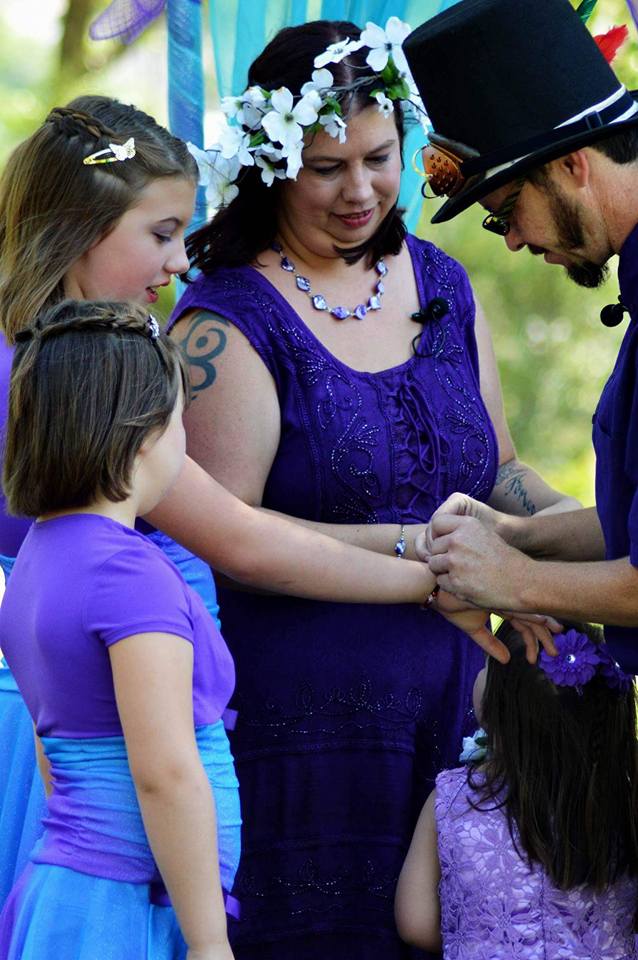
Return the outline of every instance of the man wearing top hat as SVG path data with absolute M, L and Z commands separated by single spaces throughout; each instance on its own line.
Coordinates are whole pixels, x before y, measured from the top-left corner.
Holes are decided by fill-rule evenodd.
M 432 221 L 447 221 L 478 200 L 487 211 L 483 226 L 503 236 L 511 252 L 527 248 L 550 264 L 562 265 L 574 282 L 595 288 L 606 277 L 609 258 L 618 253 L 621 302 L 604 310 L 603 322 L 614 325 L 627 310 L 630 320 L 613 372 L 604 389 L 594 417 L 593 438 L 596 455 L 596 507 L 547 517 L 509 518 L 456 493 L 436 512 L 424 550 L 442 588 L 488 608 L 546 612 L 561 617 L 605 623 L 608 642 L 625 669 L 638 674 L 638 104 L 616 77 L 568 0 L 464 0 L 421 26 L 405 40 L 404 49 L 433 127 L 423 161 L 433 192 L 449 196 Z

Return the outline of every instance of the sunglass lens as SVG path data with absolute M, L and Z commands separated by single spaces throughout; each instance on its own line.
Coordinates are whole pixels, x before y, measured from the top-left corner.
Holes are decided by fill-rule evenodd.
M 503 237 L 507 235 L 510 229 L 509 222 L 503 218 L 493 214 L 488 214 L 484 219 L 482 224 L 483 228 L 499 236 Z

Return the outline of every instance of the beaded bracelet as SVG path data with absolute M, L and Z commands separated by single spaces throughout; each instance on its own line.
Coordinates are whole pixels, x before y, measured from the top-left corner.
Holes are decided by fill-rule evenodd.
M 394 553 L 396 557 L 400 559 L 404 557 L 407 549 L 407 546 L 404 534 L 405 525 L 402 522 L 400 529 L 400 535 L 397 541 L 394 546 Z
M 431 606 L 435 600 L 437 596 L 440 591 L 440 585 L 436 584 L 431 592 L 425 600 L 422 606 L 425 609 Z

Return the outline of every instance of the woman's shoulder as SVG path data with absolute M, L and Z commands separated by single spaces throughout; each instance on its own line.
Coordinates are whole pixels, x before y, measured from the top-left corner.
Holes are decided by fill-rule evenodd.
M 407 234 L 406 241 L 415 261 L 423 261 L 427 268 L 448 272 L 452 270 L 460 271 L 463 275 L 467 276 L 467 272 L 461 263 L 430 240 L 418 237 L 413 234 Z
M 208 273 L 201 273 L 188 285 L 176 305 L 169 322 L 169 329 L 187 312 L 197 309 L 230 314 L 231 318 L 254 308 L 261 303 L 267 295 L 267 291 L 258 271 L 249 265 L 229 267 L 220 267 Z
M 409 234 L 406 240 L 412 259 L 414 270 L 418 280 L 422 286 L 428 299 L 441 296 L 453 307 L 452 314 L 456 314 L 461 321 L 474 317 L 474 296 L 467 272 L 461 263 L 432 242 Z

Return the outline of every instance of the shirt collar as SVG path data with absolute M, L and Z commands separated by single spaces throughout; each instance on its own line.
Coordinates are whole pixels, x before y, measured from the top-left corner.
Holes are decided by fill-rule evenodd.
M 632 318 L 638 317 L 638 223 L 624 241 L 619 254 L 619 261 L 618 276 L 622 301 L 629 310 Z

